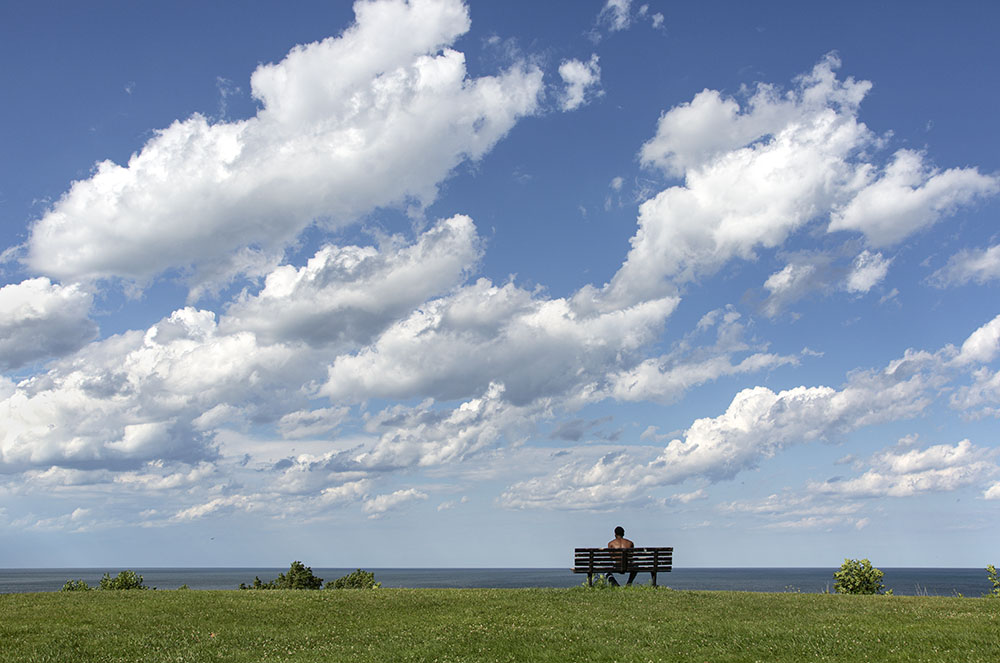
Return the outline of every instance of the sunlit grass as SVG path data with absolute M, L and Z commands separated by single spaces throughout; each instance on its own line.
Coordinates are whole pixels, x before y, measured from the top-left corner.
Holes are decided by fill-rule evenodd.
M 599 591 L 580 589 L 501 590 L 479 589 L 386 589 L 371 591 L 172 591 L 11 594 L 0 596 L 0 662 L 258 661 L 686 661 L 1000 661 L 1000 600 L 979 598 L 854 596 L 653 590 L 644 588 Z

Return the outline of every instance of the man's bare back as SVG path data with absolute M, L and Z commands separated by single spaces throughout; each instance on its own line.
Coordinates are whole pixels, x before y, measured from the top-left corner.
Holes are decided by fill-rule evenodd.
M 614 529 L 615 538 L 607 544 L 607 548 L 612 549 L 630 549 L 634 548 L 634 543 L 630 540 L 624 537 L 625 529 L 619 526 Z M 619 586 L 612 573 L 605 574 L 609 583 L 615 586 Z M 627 585 L 631 585 L 637 575 L 637 571 L 630 571 Z M 622 564 L 624 567 L 626 555 L 620 555 Z

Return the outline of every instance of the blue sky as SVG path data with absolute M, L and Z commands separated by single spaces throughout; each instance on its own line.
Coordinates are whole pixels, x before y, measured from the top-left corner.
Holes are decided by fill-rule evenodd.
M 884 566 L 983 566 L 993 560 L 1000 495 L 1000 309 L 996 303 L 1000 269 L 1000 144 L 993 5 L 968 1 L 942 12 L 930 3 L 844 3 L 822 9 L 802 3 L 483 2 L 386 0 L 351 3 L 101 3 L 97 8 L 32 2 L 2 9 L 0 161 L 0 566 L 281 566 L 296 558 L 314 566 L 564 566 L 574 546 L 603 544 L 619 523 L 638 544 L 675 546 L 678 566 L 831 566 L 853 556 Z

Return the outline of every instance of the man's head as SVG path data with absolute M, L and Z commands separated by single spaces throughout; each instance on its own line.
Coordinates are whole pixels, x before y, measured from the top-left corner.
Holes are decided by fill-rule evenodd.
M 614 528 L 614 533 L 616 537 L 623 537 L 625 533 L 624 527 L 618 526 Z

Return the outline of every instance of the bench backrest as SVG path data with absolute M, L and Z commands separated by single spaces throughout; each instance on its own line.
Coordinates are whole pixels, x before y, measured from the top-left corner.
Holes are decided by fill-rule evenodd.
M 580 572 L 609 573 L 620 573 L 626 571 L 671 571 L 673 547 L 638 547 L 629 549 L 591 548 L 576 548 L 574 555 L 574 571 Z

